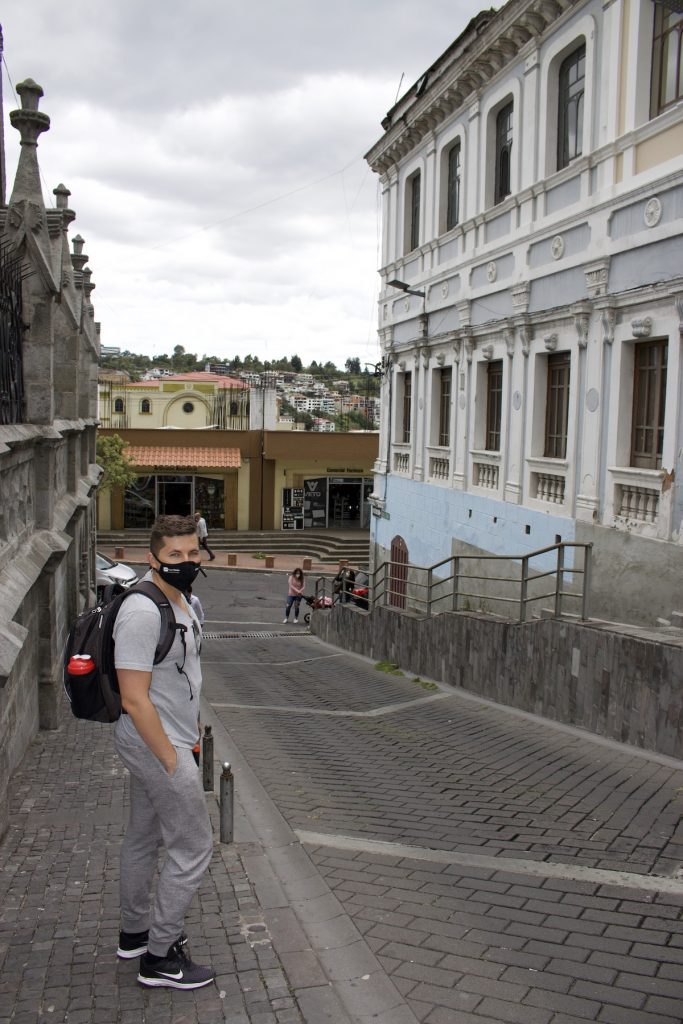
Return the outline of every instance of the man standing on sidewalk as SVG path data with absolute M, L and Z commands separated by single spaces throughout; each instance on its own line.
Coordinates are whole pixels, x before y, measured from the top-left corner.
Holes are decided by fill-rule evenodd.
M 198 509 L 195 514 L 196 527 L 200 546 L 209 554 L 209 561 L 214 560 L 215 556 L 209 547 L 208 542 L 208 529 L 206 521 Z
M 194 964 L 185 952 L 184 916 L 212 856 L 212 833 L 203 792 L 192 751 L 198 739 L 198 718 L 201 683 L 200 657 L 201 628 L 184 595 L 200 570 L 201 556 L 194 517 L 160 516 L 151 529 L 148 578 L 170 602 L 176 621 L 176 636 L 167 657 L 157 665 L 153 664 L 161 627 L 161 612 L 144 594 L 130 596 L 122 605 L 114 625 L 115 659 L 123 712 L 115 727 L 116 750 L 130 773 L 130 818 L 122 848 L 120 876 L 121 922 L 118 955 L 122 960 L 141 956 L 137 980 L 144 986 L 195 989 L 211 983 L 215 973 L 209 968 Z M 153 904 L 150 897 L 161 844 L 166 854 L 159 874 Z

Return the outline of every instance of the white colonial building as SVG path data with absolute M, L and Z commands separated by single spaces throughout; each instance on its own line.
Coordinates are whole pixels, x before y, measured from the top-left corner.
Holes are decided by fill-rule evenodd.
M 511 0 L 503 8 L 480 13 L 386 116 L 383 135 L 366 156 L 383 191 L 382 280 L 379 314 L 384 369 L 380 448 L 372 501 L 375 562 L 388 558 L 393 543 L 405 541 L 411 565 L 430 565 L 454 553 L 489 553 L 515 557 L 561 540 L 594 543 L 593 614 L 629 622 L 650 622 L 683 607 L 683 357 L 683 4 L 678 0 Z

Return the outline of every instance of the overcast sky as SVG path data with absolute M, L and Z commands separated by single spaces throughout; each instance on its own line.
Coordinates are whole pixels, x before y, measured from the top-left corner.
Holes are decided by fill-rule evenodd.
M 187 351 L 224 357 L 251 353 L 267 360 L 298 354 L 304 362 L 377 361 L 376 313 L 379 217 L 378 181 L 362 157 L 382 133 L 380 120 L 395 101 L 446 48 L 483 4 L 454 0 L 257 0 L 115 0 L 87 5 L 70 0 L 27 0 L 6 5 L 3 12 L 5 133 L 9 194 L 16 169 L 18 136 L 6 114 L 18 105 L 11 85 L 32 76 L 45 90 L 40 108 L 51 117 L 51 130 L 40 138 L 39 151 L 46 205 L 54 205 L 53 187 L 64 182 L 77 217 L 70 232 L 84 236 L 96 287 L 93 298 L 104 344 L 154 356 L 182 345 Z

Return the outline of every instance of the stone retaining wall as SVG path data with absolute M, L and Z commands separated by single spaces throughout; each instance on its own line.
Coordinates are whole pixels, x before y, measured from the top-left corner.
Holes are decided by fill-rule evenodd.
M 407 672 L 453 685 L 497 702 L 591 731 L 599 735 L 678 758 L 683 758 L 683 643 L 652 640 L 587 624 L 548 619 L 522 624 L 506 622 L 475 614 L 450 613 L 423 620 L 380 606 L 365 614 L 352 607 L 337 605 L 327 613 L 312 616 L 311 630 L 324 641 L 378 661 L 391 661 Z

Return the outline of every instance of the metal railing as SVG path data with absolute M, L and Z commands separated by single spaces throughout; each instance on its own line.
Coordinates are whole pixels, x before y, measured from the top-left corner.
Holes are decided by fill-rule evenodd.
M 446 612 L 470 611 L 504 615 L 520 622 L 527 621 L 530 606 L 542 602 L 551 602 L 551 614 L 557 618 L 570 614 L 584 620 L 588 618 L 591 575 L 592 543 L 562 542 L 517 556 L 484 555 L 453 555 L 429 567 L 406 566 L 384 561 L 370 575 L 370 606 L 385 605 L 428 616 Z M 520 568 L 512 575 L 494 575 L 477 571 L 477 563 L 512 563 Z M 566 555 L 569 550 L 583 556 L 569 563 Z M 543 565 L 534 570 L 531 563 L 542 559 Z M 571 613 L 567 607 L 571 603 L 575 610 Z M 552 560 L 552 568 L 545 567 Z M 547 581 L 553 579 L 549 589 Z

